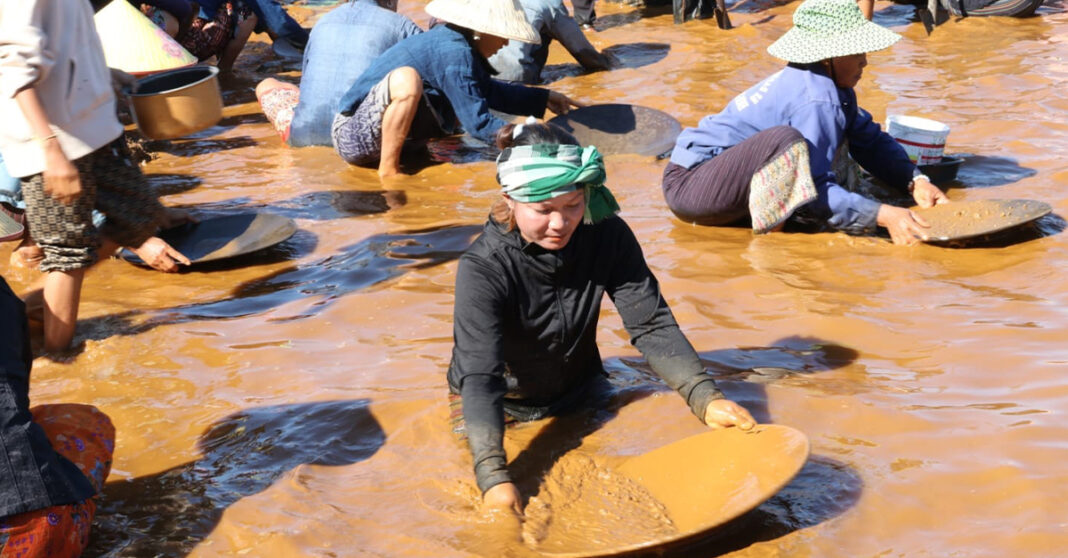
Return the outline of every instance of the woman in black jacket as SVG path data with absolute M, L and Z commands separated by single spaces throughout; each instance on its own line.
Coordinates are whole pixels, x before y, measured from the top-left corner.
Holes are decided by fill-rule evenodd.
M 503 128 L 497 144 L 504 149 L 498 159 L 498 180 L 502 185 L 502 199 L 497 202 L 481 236 L 461 258 L 457 270 L 454 321 L 454 348 L 448 378 L 453 400 L 460 398 L 465 431 L 474 457 L 476 479 L 486 505 L 523 514 L 519 493 L 507 470 L 503 439 L 505 415 L 518 420 L 534 420 L 569 410 L 588 398 L 590 385 L 605 374 L 596 344 L 596 329 L 603 293 L 612 299 L 631 338 L 656 373 L 686 400 L 694 414 L 712 428 L 736 426 L 749 430 L 755 422 L 745 409 L 723 397 L 674 319 L 628 225 L 615 214 L 619 207 L 606 187 L 603 162 L 595 147 L 580 148 L 574 138 L 552 125 L 528 124 Z

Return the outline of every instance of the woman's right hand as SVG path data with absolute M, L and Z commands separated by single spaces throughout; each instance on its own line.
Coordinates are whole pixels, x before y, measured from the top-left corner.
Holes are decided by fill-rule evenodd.
M 66 157 L 55 137 L 45 140 L 44 146 L 46 167 L 43 174 L 45 192 L 61 203 L 71 204 L 81 195 L 82 187 L 78 171 L 74 164 Z
M 921 217 L 909 209 L 883 204 L 879 209 L 876 220 L 878 225 L 887 229 L 894 244 L 903 245 L 911 245 L 921 240 L 928 240 L 926 229 L 931 226 Z
M 492 487 L 483 494 L 483 506 L 488 510 L 505 510 L 514 513 L 517 517 L 522 518 L 523 513 L 520 494 L 514 483 L 500 483 Z

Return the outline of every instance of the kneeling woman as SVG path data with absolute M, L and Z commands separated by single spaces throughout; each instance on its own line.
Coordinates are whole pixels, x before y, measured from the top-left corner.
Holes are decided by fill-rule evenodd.
M 486 506 L 522 512 L 518 490 L 509 475 L 503 441 L 505 418 L 533 420 L 567 411 L 588 399 L 591 384 L 605 375 L 596 343 L 596 328 L 604 293 L 612 299 L 635 346 L 640 350 L 654 371 L 684 398 L 694 413 L 710 426 L 751 428 L 755 421 L 745 409 L 722 396 L 672 315 L 628 225 L 614 214 L 619 208 L 605 184 L 603 160 L 595 147 L 582 148 L 566 132 L 545 124 L 527 124 L 515 134 L 511 124 L 502 129 L 497 173 L 504 197 L 495 206 L 481 236 L 460 259 L 456 281 L 453 354 L 448 376 L 451 394 L 461 396 L 464 425 L 474 459 L 476 479 Z
M 805 0 L 794 13 L 794 27 L 768 48 L 769 53 L 790 63 L 784 68 L 735 98 L 721 113 L 703 118 L 697 128 L 687 128 L 678 138 L 663 179 L 663 191 L 669 207 L 681 220 L 702 225 L 729 225 L 750 222 L 755 233 L 777 230 L 795 211 L 850 233 L 867 233 L 879 226 L 887 228 L 895 244 L 911 244 L 925 237 L 926 222 L 908 209 L 882 204 L 841 187 L 845 177 L 834 170 L 848 168 L 847 154 L 889 186 L 909 191 L 921 208 L 948 200 L 909 159 L 903 148 L 874 122 L 870 114 L 858 106 L 854 88 L 867 64 L 866 53 L 887 48 L 901 36 L 865 19 L 855 0 Z

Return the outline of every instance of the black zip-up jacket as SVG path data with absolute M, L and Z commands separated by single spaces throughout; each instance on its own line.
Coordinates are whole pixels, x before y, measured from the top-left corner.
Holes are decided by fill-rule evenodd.
M 56 452 L 42 428 L 32 420 L 28 396 L 32 356 L 24 304 L 12 291 L 4 279 L 0 276 L 0 520 L 9 516 L 60 505 L 72 504 L 93 497 L 95 490 L 87 477 L 71 462 Z
M 560 402 L 579 392 L 591 378 L 605 373 L 596 343 L 596 330 L 603 294 L 607 293 L 612 299 L 632 340 L 656 373 L 685 399 L 693 411 L 701 420 L 709 401 L 723 397 L 710 376 L 706 374 L 693 347 L 681 332 L 646 263 L 636 238 L 623 220 L 614 216 L 594 225 L 581 224 L 562 250 L 550 251 L 523 240 L 518 230 L 509 231 L 490 218 L 482 234 L 460 259 L 457 272 L 454 317 L 454 349 L 448 375 L 450 390 L 462 396 L 464 423 L 473 455 L 477 485 L 484 492 L 498 483 L 510 482 L 503 445 L 504 410 L 525 421 L 540 418 L 557 411 Z

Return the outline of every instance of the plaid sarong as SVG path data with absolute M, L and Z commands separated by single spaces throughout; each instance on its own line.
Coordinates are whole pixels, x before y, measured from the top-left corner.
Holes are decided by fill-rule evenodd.
M 817 192 L 811 175 L 807 145 L 804 141 L 793 142 L 781 155 L 774 158 L 755 173 L 750 181 L 749 208 L 753 231 L 758 234 L 769 232 L 788 218 L 800 207 L 817 198 Z

